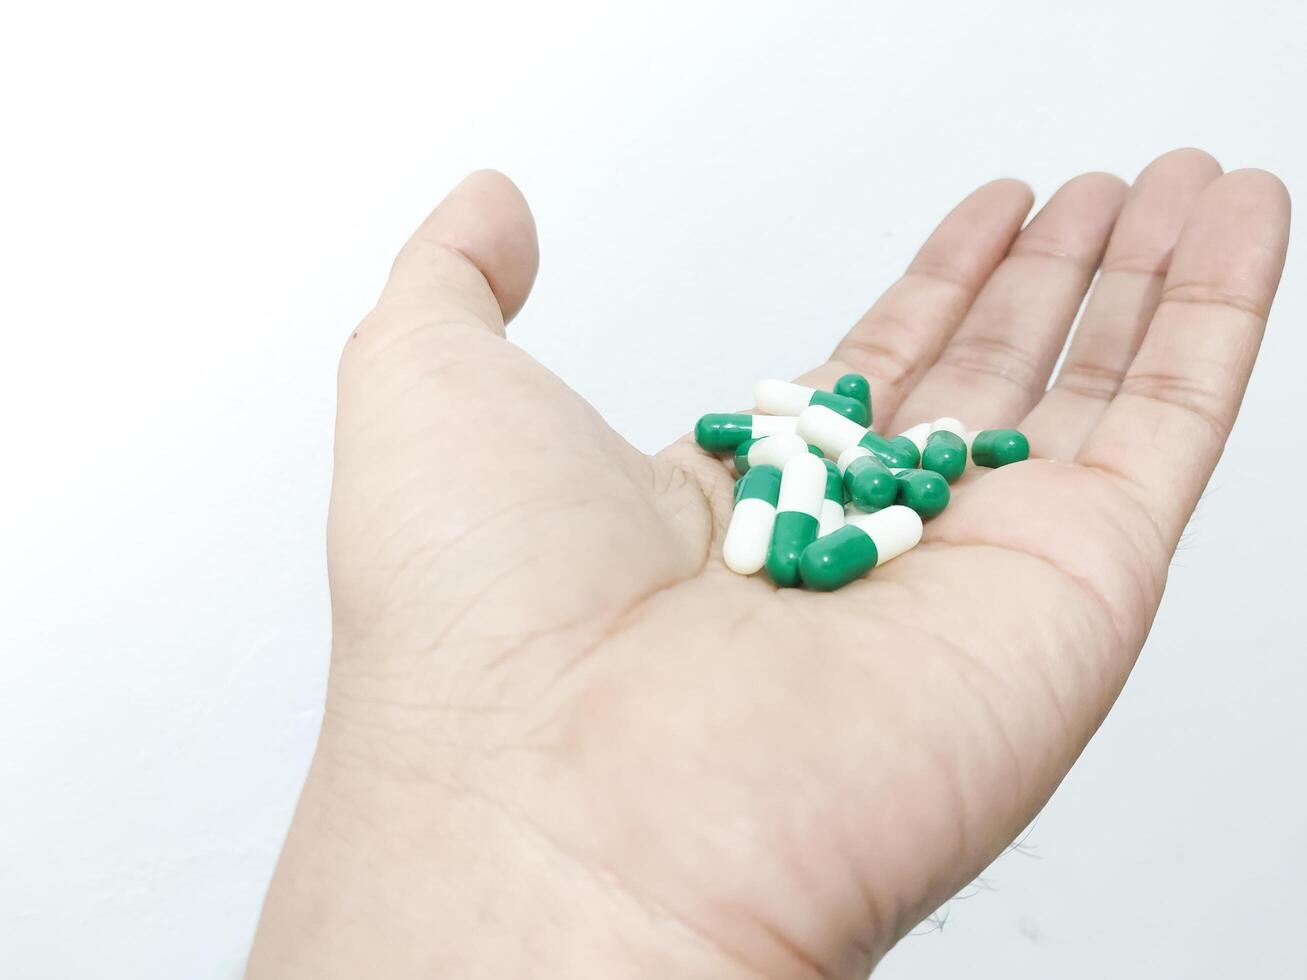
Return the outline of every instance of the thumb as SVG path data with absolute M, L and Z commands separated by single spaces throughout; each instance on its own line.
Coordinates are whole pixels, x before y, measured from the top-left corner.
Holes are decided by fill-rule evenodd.
M 507 177 L 495 170 L 475 171 L 456 186 L 419 227 L 397 256 L 377 308 L 388 319 L 409 316 L 466 321 L 470 316 L 497 333 L 523 307 L 534 281 L 538 265 L 538 248 L 534 221 L 523 195 Z
M 483 491 L 494 482 L 492 447 L 506 440 L 490 430 L 509 426 L 518 415 L 513 405 L 497 405 L 493 413 L 476 410 L 496 395 L 496 382 L 508 389 L 508 401 L 523 395 L 535 376 L 533 361 L 503 339 L 504 325 L 523 305 L 534 281 L 538 258 L 534 221 L 522 195 L 506 176 L 486 169 L 467 176 L 431 213 L 398 253 L 379 301 L 350 337 L 340 358 L 333 490 L 328 530 L 330 566 L 338 624 L 350 619 L 349 609 L 395 578 L 397 569 L 423 564 L 413 556 L 424 548 L 440 551 L 440 542 L 485 519 L 482 509 L 499 504 Z M 485 414 L 486 425 L 470 424 Z
M 506 176 L 490 169 L 474 172 L 457 185 L 415 231 L 397 255 L 378 302 L 351 335 L 340 358 L 337 457 L 348 459 L 360 427 L 371 420 L 383 424 L 388 441 L 398 446 L 410 441 L 443 410 L 466 396 L 475 397 L 484 387 L 480 371 L 460 369 L 460 365 L 483 362 L 487 346 L 502 344 L 505 323 L 522 308 L 534 281 L 539 258 L 534 220 L 522 194 Z M 364 433 L 376 442 L 376 433 Z

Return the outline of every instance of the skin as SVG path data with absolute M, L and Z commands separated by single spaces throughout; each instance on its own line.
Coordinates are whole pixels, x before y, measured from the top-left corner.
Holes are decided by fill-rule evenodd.
M 832 595 L 782 589 L 726 571 L 719 555 L 733 490 L 728 466 L 684 439 L 651 458 L 636 451 L 557 378 L 504 338 L 504 325 L 524 304 L 537 264 L 534 224 L 518 189 L 496 172 L 474 173 L 439 206 L 402 250 L 378 304 L 349 339 L 341 362 L 335 474 L 327 539 L 335 634 L 322 738 L 265 905 L 248 976 L 853 978 L 863 976 L 903 934 L 978 873 L 1037 813 L 1109 710 L 1148 634 L 1179 536 L 1220 455 L 1245 389 L 1285 257 L 1290 205 L 1280 181 L 1263 171 L 1223 172 L 1206 153 L 1181 149 L 1155 160 L 1131 186 L 1094 172 L 1070 180 L 1023 229 L 1032 193 L 1012 179 L 984 185 L 949 213 L 909 267 L 804 383 L 826 386 L 850 370 L 869 376 L 879 430 L 892 435 L 919 421 L 959 414 L 970 428 L 1021 427 L 1035 458 L 997 471 L 968 471 L 918 548 Z M 1055 361 L 1096 271 L 1097 280 L 1059 376 L 1046 392 Z

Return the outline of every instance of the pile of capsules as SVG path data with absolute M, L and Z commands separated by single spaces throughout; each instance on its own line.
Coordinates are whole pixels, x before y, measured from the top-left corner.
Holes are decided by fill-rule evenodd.
M 822 591 L 837 589 L 914 547 L 922 537 L 923 521 L 941 513 L 950 501 L 950 485 L 962 475 L 968 463 L 993 468 L 1024 460 L 1029 456 L 1028 439 L 1014 428 L 970 432 L 953 417 L 921 423 L 890 439 L 873 432 L 869 384 L 863 375 L 846 373 L 829 392 L 774 379 L 757 383 L 754 402 L 763 414 L 707 414 L 698 421 L 694 434 L 701 448 L 714 453 L 733 453 L 736 469 L 735 502 L 723 549 L 724 562 L 732 571 L 750 576 L 764 567 L 777 586 L 803 586 Z

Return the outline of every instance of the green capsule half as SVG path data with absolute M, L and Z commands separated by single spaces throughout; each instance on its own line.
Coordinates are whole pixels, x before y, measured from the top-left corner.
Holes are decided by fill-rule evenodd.
M 834 590 L 864 575 L 877 565 L 878 553 L 875 543 L 869 535 L 856 525 L 846 525 L 811 544 L 803 552 L 799 564 L 799 574 L 805 586 L 820 591 Z
M 872 431 L 868 431 L 857 444 L 866 449 L 888 467 L 896 468 L 910 466 L 909 459 L 901 447 L 897 447 L 884 437 Z
M 734 503 L 746 498 L 763 499 L 774 506 L 778 503 L 781 478 L 781 470 L 773 465 L 762 464 L 749 470 L 735 482 Z
M 845 489 L 842 475 L 836 464 L 828 459 L 824 459 L 827 475 L 824 495 L 825 499 L 835 501 L 842 505 L 845 501 Z
M 912 509 L 923 519 L 928 519 L 941 513 L 948 505 L 950 498 L 949 484 L 945 478 L 936 472 L 920 469 L 905 469 L 894 475 L 897 486 L 896 503 L 904 505 Z
M 751 437 L 739 444 L 735 451 L 734 462 L 737 472 L 741 476 L 747 472 L 750 466 L 748 458 L 749 449 L 759 440 Z
M 899 435 L 888 440 L 889 444 L 897 451 L 901 459 L 909 460 L 911 461 L 900 464 L 903 468 L 914 468 L 918 466 L 921 458 L 920 453 L 915 443 L 905 435 Z
M 701 417 L 695 425 L 695 439 L 702 448 L 710 452 L 724 452 L 736 450 L 741 443 L 753 437 L 753 416 L 746 414 L 720 413 L 710 413 Z
M 974 438 L 972 444 L 972 459 L 977 465 L 994 468 L 1029 459 L 1030 449 L 1027 437 L 1016 429 L 981 430 Z
M 873 417 L 869 383 L 866 377 L 857 373 L 848 373 L 838 378 L 832 389 L 835 394 L 854 399 L 865 407 L 865 420 L 859 423 L 870 426 Z
M 835 393 L 819 390 L 814 391 L 808 405 L 823 405 L 863 426 L 869 425 L 869 411 L 867 405 L 857 399 Z
M 967 457 L 966 445 L 963 439 L 952 432 L 941 430 L 930 434 L 921 457 L 920 468 L 938 473 L 951 483 L 960 477 L 965 468 Z
M 794 587 L 800 584 L 800 559 L 805 550 L 816 541 L 819 524 L 818 519 L 802 511 L 783 511 L 777 514 L 771 543 L 766 560 L 766 569 L 774 582 L 781 587 Z
M 852 502 L 861 510 L 873 512 L 893 504 L 898 491 L 895 479 L 889 468 L 874 456 L 860 456 L 850 461 L 844 472 L 844 485 Z

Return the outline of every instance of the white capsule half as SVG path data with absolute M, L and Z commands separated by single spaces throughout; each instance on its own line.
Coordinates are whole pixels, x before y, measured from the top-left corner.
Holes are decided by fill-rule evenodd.
M 796 433 L 790 432 L 768 436 L 760 439 L 748 448 L 748 462 L 750 467 L 761 465 L 771 465 L 782 469 L 788 460 L 799 454 L 809 453 L 808 445 Z
M 823 500 L 819 519 L 818 538 L 823 537 L 843 527 L 845 520 L 845 506 L 839 501 L 827 498 Z
M 796 416 L 808 406 L 815 392 L 813 388 L 781 380 L 770 379 L 757 382 L 754 389 L 754 402 L 760 410 L 777 415 Z
M 924 450 L 927 439 L 932 429 L 932 424 L 928 422 L 924 422 L 913 426 L 900 434 L 915 445 L 919 455 Z
M 824 462 L 811 453 L 806 452 L 790 459 L 783 467 L 777 509 L 777 513 L 800 512 L 819 520 L 824 498 L 827 473 Z
M 944 417 L 934 421 L 930 426 L 929 432 L 933 434 L 934 432 L 945 431 L 951 432 L 961 438 L 965 439 L 967 429 L 959 420 L 949 417 Z
M 974 439 L 978 435 L 978 431 L 970 431 L 963 434 L 963 439 L 966 444 L 968 459 L 970 459 L 971 450 Z
M 752 419 L 751 434 L 753 438 L 760 438 L 771 435 L 793 433 L 797 432 L 798 420 L 797 415 L 782 416 L 770 415 L 753 415 Z
M 923 531 L 922 518 L 910 508 L 902 505 L 894 505 L 873 513 L 846 516 L 846 523 L 857 526 L 867 534 L 876 545 L 877 557 L 877 567 L 910 550 L 920 542 Z
M 752 575 L 761 569 L 765 562 L 777 511 L 776 507 L 766 500 L 757 498 L 743 498 L 735 505 L 723 545 L 723 559 L 728 568 L 739 574 Z
M 830 459 L 837 459 L 847 449 L 858 444 L 866 435 L 869 430 L 846 417 L 822 405 L 808 406 L 799 414 L 797 432 L 806 442 L 818 446 Z

